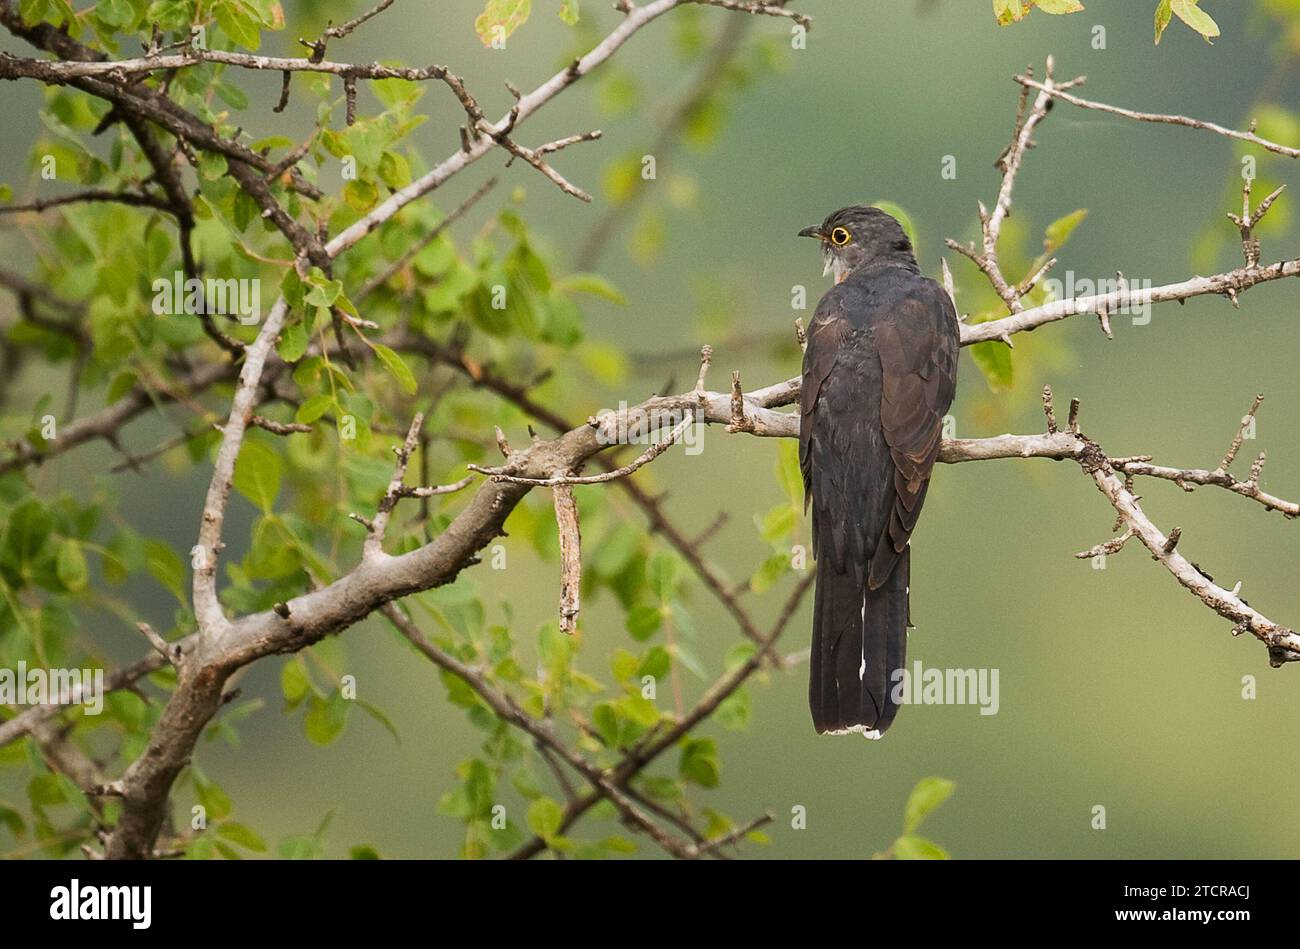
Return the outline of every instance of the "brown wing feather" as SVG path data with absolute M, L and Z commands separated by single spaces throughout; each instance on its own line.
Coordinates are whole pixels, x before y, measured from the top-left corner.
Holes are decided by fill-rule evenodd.
M 875 340 L 882 367 L 881 425 L 895 469 L 893 481 L 895 496 L 887 527 L 879 538 L 871 561 L 868 585 L 873 590 L 883 585 L 907 546 L 918 519 L 942 440 L 943 415 L 954 396 L 957 354 L 956 316 L 946 295 L 940 292 L 902 299 L 887 319 L 882 319 L 875 328 Z
M 800 464 L 805 486 L 805 510 L 811 500 L 812 460 L 810 445 L 813 428 L 810 421 L 822 387 L 834 367 L 839 355 L 840 344 L 850 330 L 839 301 L 832 296 L 827 296 L 820 303 L 809 328 L 801 382 Z

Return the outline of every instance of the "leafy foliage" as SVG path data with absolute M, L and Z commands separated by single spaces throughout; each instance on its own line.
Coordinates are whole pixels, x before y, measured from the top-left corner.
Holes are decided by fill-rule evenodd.
M 1221 34 L 1218 25 L 1210 15 L 1200 7 L 1200 0 L 1160 0 L 1155 12 L 1155 43 L 1159 43 L 1165 30 L 1175 16 L 1198 33 L 1208 42 Z M 1080 12 L 1085 9 L 1084 4 L 1078 0 L 993 0 L 993 8 L 998 24 L 1003 26 L 1021 21 L 1035 8 L 1049 14 L 1058 15 Z
M 946 860 L 951 858 L 944 848 L 917 833 L 925 819 L 946 801 L 955 790 L 955 783 L 947 779 L 936 777 L 927 777 L 918 782 L 911 792 L 905 807 L 902 833 L 884 853 L 876 854 L 876 858 L 908 860 Z
M 101 202 L 68 203 L 39 218 L 43 247 L 31 278 L 47 291 L 8 333 L 4 346 L 41 363 L 53 388 L 65 377 L 85 397 L 113 406 L 169 404 L 178 429 L 153 449 L 116 442 L 124 463 L 164 480 L 208 472 L 235 372 L 193 387 L 194 369 L 228 361 L 196 313 L 159 311 L 157 283 L 186 275 L 186 235 L 204 275 L 259 289 L 262 311 L 282 293 L 290 309 L 268 370 L 275 395 L 256 408 L 272 425 L 308 427 L 288 437 L 252 428 L 239 453 L 232 486 L 249 528 L 221 558 L 223 607 L 233 616 L 265 611 L 345 574 L 359 558 L 361 533 L 350 513 L 372 512 L 392 475 L 392 447 L 416 410 L 425 412 L 427 434 L 411 465 L 435 483 L 449 482 L 494 451 L 493 427 L 521 430 L 532 418 L 483 379 L 528 380 L 528 397 L 585 418 L 595 384 L 618 385 L 626 360 L 585 336 L 585 311 L 624 303 L 619 290 L 598 273 L 560 269 L 531 219 L 527 190 L 518 188 L 459 237 L 439 228 L 446 215 L 426 201 L 409 205 L 332 264 L 298 273 L 287 235 L 232 173 L 233 157 L 198 147 L 192 169 L 179 165 L 194 221 L 187 236 L 159 206 Z M 683 677 L 703 682 L 748 660 L 753 647 L 736 647 L 718 669 L 699 656 L 693 603 L 701 583 L 677 551 L 636 525 L 612 491 L 585 491 L 578 497 L 586 539 L 583 605 L 610 603 L 624 616 L 622 642 L 606 657 L 548 623 L 526 626 L 471 577 L 405 599 L 438 648 L 473 669 L 530 717 L 550 722 L 597 767 L 605 768 L 677 714 L 660 688 Z M 0 474 L 0 665 L 105 666 L 95 634 L 111 624 L 128 637 L 152 601 L 168 604 L 151 625 L 170 643 L 197 629 L 190 602 L 192 525 L 146 531 L 123 503 L 122 482 L 107 472 L 70 484 L 47 473 L 67 470 L 65 456 Z M 301 153 L 293 169 L 264 179 L 269 198 L 311 232 L 340 233 L 429 168 L 408 142 L 423 121 L 426 86 L 396 78 L 369 82 L 350 122 L 336 76 L 295 73 L 292 102 L 314 119 L 307 142 L 243 131 L 269 124 L 244 87 L 245 72 L 211 61 L 174 72 L 167 95 L 219 136 L 277 163 Z M 443 669 L 438 675 L 449 705 L 462 710 L 477 736 L 437 811 L 462 824 L 467 858 L 507 852 L 537 835 L 554 851 L 587 858 L 629 854 L 638 845 L 606 830 L 582 838 L 565 825 L 563 795 L 538 751 L 463 679 Z M 110 57 L 149 43 L 155 22 L 173 44 L 201 25 L 210 50 L 256 50 L 285 23 L 279 4 L 265 0 L 102 2 L 75 16 L 63 0 L 23 0 L 23 22 L 65 25 L 71 37 Z M 44 92 L 43 130 L 31 149 L 32 192 L 48 155 L 61 182 L 132 194 L 160 194 L 156 168 L 130 128 L 108 118 L 109 103 L 67 86 Z M 117 818 L 117 804 L 90 802 L 67 776 L 51 770 L 33 737 L 0 748 L 0 765 L 26 785 L 25 803 L 0 801 L 0 831 L 14 853 L 70 854 Z M 268 842 L 205 767 L 201 745 L 175 791 L 177 833 L 168 843 L 194 859 L 327 856 L 330 814 L 312 831 Z M 281 709 L 312 744 L 329 747 L 370 724 L 400 738 L 378 695 L 354 693 L 346 644 L 332 638 L 285 659 L 280 670 Z M 736 823 L 688 798 L 719 786 L 724 770 L 716 738 L 692 730 L 630 786 L 647 800 L 700 820 L 706 840 L 732 833 Z M 114 776 L 141 754 L 164 705 L 122 690 L 108 695 L 102 716 L 66 711 L 67 742 Z M 746 48 L 687 118 L 690 147 L 707 148 L 716 137 L 730 97 L 771 67 L 770 48 L 762 41 Z M 0 417 L 0 438 L 42 456 L 72 421 L 50 395 Z M 513 556 L 558 557 L 550 498 L 538 495 L 517 506 L 506 523 Z M 395 552 L 412 550 L 440 532 L 468 500 L 469 493 L 428 499 L 419 517 L 395 515 L 386 542 Z M 490 0 L 475 26 L 486 43 L 519 30 L 532 12 L 530 0 Z M 206 739 L 239 747 L 242 728 L 269 713 L 257 698 L 227 706 L 205 729 Z M 796 481 L 783 454 L 784 512 L 762 528 L 774 548 L 795 529 Z M 721 703 L 712 719 L 724 730 L 747 728 L 752 699 L 742 687 Z M 695 11 L 685 9 L 677 38 L 683 64 L 709 54 Z M 606 106 L 642 96 L 626 74 L 609 70 L 599 93 Z M 260 326 L 222 315 L 219 333 L 246 345 Z M 149 677 L 148 691 L 170 693 L 177 679 L 168 666 Z M 577 0 L 561 0 L 558 16 L 582 30 Z M 794 583 L 788 563 L 762 587 L 773 592 Z M 667 190 L 679 207 L 689 207 L 691 187 L 684 179 Z M 361 843 L 346 850 L 355 860 L 378 857 L 375 848 Z M 608 801 L 591 809 L 596 821 L 614 816 Z M 171 135 L 155 129 L 166 150 L 177 146 Z M 141 80 L 159 91 L 162 75 Z
M 502 43 L 525 23 L 531 15 L 533 0 L 487 0 L 484 10 L 475 20 L 475 30 L 485 46 Z M 580 17 L 580 0 L 558 0 L 557 14 L 564 23 L 570 26 L 578 24 Z

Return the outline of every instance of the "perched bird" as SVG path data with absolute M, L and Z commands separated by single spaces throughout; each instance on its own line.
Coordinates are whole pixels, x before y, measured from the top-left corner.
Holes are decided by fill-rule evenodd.
M 811 506 L 813 547 L 817 565 L 809 696 L 815 728 L 819 734 L 861 733 L 879 739 L 898 713 L 893 689 L 904 666 L 909 615 L 909 540 L 918 520 L 941 443 L 943 419 L 954 398 L 960 329 L 953 303 L 943 287 L 920 273 L 910 242 L 899 222 L 878 208 L 857 206 L 841 209 L 799 235 L 818 239 L 835 286 L 821 298 L 808 331 L 802 372 L 800 452 L 806 507 Z

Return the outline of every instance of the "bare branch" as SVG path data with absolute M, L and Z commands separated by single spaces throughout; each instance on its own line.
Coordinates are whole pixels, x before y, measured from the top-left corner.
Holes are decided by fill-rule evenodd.
M 257 392 L 266 360 L 274 345 L 287 313 L 287 304 L 282 296 L 271 308 L 256 339 L 247 348 L 231 405 L 229 417 L 224 427 L 202 513 L 198 542 L 205 563 L 193 570 L 192 591 L 195 614 L 201 634 L 213 640 L 219 638 L 229 625 L 221 606 L 216 589 L 217 557 L 223 546 L 222 529 L 236 463 L 248 423 L 252 416 Z
M 302 423 L 285 423 L 266 418 L 260 415 L 254 415 L 249 422 L 250 426 L 261 428 L 274 434 L 285 436 L 296 433 L 309 433 L 313 431 L 312 426 Z
M 1243 185 L 1242 213 L 1240 217 L 1231 213 L 1227 214 L 1228 219 L 1238 227 L 1241 237 L 1246 268 L 1251 269 L 1259 265 L 1261 254 L 1260 240 L 1254 235 L 1254 229 L 1268 212 L 1272 205 L 1285 189 L 1286 185 L 1280 185 L 1263 200 L 1253 213 L 1250 207 L 1250 201 L 1253 179 L 1247 176 Z M 1235 305 L 1237 301 L 1234 293 L 1229 295 Z
M 1239 427 L 1231 443 L 1229 448 L 1216 470 L 1226 472 L 1231 465 L 1240 449 L 1244 439 L 1254 420 L 1257 412 L 1264 398 L 1263 393 L 1256 395 L 1248 412 L 1241 420 Z
M 410 458 L 418 446 L 419 435 L 424 419 L 423 413 L 416 413 L 409 427 L 404 443 L 393 449 L 397 459 L 392 478 L 384 495 L 380 501 L 373 521 L 367 524 L 368 533 L 364 545 L 364 555 L 368 560 L 383 557 L 383 540 L 391 512 L 402 495 L 403 483 Z
M 1059 86 L 1054 81 L 1054 60 L 1049 56 L 1046 63 L 1046 83 L 1030 107 L 1026 95 L 1021 94 L 1016 123 L 1011 142 L 995 164 L 1003 174 L 995 204 L 991 212 L 981 203 L 978 208 L 982 237 L 982 252 L 950 239 L 946 241 L 947 246 L 969 258 L 985 275 L 1009 311 L 1014 314 L 1023 311 L 1021 298 L 1040 277 L 1046 268 L 1031 276 L 1025 289 L 1012 285 L 1002 273 L 997 248 L 1003 222 L 1010 214 L 1014 184 L 1028 149 L 1033 146 L 1033 132 L 1047 115 L 1051 105 L 1051 92 Z M 1067 88 L 1084 81 L 1080 78 L 1060 85 Z M 1010 345 L 1009 336 L 998 337 Z
M 512 475 L 500 468 L 488 468 L 473 464 L 466 466 L 473 471 L 489 475 L 491 480 L 531 486 L 548 487 L 603 484 L 628 475 L 654 460 L 676 442 L 695 419 L 688 415 L 674 427 L 663 441 L 652 445 L 629 464 L 592 476 L 556 475 L 546 478 L 531 478 Z M 597 420 L 593 420 L 596 427 L 602 423 Z
M 330 26 L 325 32 L 325 36 L 331 38 L 344 38 L 361 25 L 386 10 L 393 4 L 394 0 L 382 0 L 376 6 L 364 12 L 358 16 L 338 26 Z
M 1074 554 L 1077 559 L 1091 559 L 1098 556 L 1116 554 L 1121 550 L 1126 542 L 1134 536 L 1134 531 L 1130 528 L 1121 535 L 1099 544 L 1090 549 Z
M 558 485 L 553 489 L 554 507 L 556 516 L 561 564 L 561 588 L 559 614 L 560 631 L 570 635 L 575 632 L 578 613 L 580 609 L 581 565 L 581 536 L 578 511 L 571 487 L 567 485 Z
M 733 11 L 757 15 L 788 18 L 806 29 L 811 29 L 813 18 L 784 8 L 784 0 L 780 2 L 761 2 L 761 0 L 689 0 L 700 5 L 714 6 Z
M 1300 148 L 1284 146 L 1259 137 L 1254 131 L 1243 132 L 1231 129 L 1212 123 L 1180 115 L 1146 113 L 1087 100 L 1066 92 L 1062 86 L 1053 87 L 1033 80 L 1031 76 L 1017 75 L 1015 81 L 1025 87 L 1037 89 L 1043 94 L 1083 108 L 1146 122 L 1177 125 L 1209 131 L 1215 134 L 1255 144 L 1271 152 L 1293 158 L 1300 157 Z
M 498 181 L 495 177 L 487 180 L 471 195 L 441 221 L 425 236 L 382 271 L 367 282 L 357 294 L 355 298 L 358 303 L 404 268 L 422 251 L 440 236 L 490 191 L 497 185 Z
M 1300 276 L 1300 259 L 1292 259 L 1265 267 L 1243 268 L 1207 277 L 1199 276 L 1181 282 L 1144 289 L 1121 288 L 1105 293 L 1057 300 L 998 319 L 976 324 L 962 324 L 962 345 L 999 340 L 1006 341 L 1011 335 L 1029 330 L 1082 313 L 1115 312 L 1123 308 L 1138 308 L 1155 303 L 1185 300 L 1200 296 L 1238 294 L 1254 286 L 1275 280 Z
M 411 487 L 403 485 L 397 489 L 396 496 L 402 498 L 425 498 L 449 494 L 458 492 L 469 486 L 476 479 L 471 475 L 456 482 L 446 485 Z
M 771 822 L 775 819 L 771 811 L 766 813 L 744 825 L 739 827 L 728 833 L 693 848 L 694 856 L 700 856 L 733 844 L 752 833 L 759 828 Z
M 181 654 L 177 648 L 170 644 L 147 623 L 139 622 L 137 628 L 159 655 L 166 659 L 169 664 L 176 665 L 179 661 Z
M 78 203 L 116 203 L 132 206 L 149 207 L 166 211 L 172 207 L 169 202 L 157 196 L 138 192 L 98 190 L 93 189 L 67 195 L 35 200 L 24 204 L 0 205 L 0 215 L 27 212 L 41 212 L 48 209 Z
M 1259 481 L 1266 456 L 1262 451 L 1252 464 L 1249 475 L 1245 481 L 1236 478 L 1227 471 L 1239 451 L 1248 427 L 1263 399 L 1262 395 L 1256 397 L 1249 412 L 1244 418 L 1225 457 L 1215 469 L 1177 468 L 1152 464 L 1151 455 L 1109 459 L 1112 467 L 1130 479 L 1137 477 L 1150 477 L 1173 482 L 1186 491 L 1192 491 L 1195 486 L 1217 486 L 1257 502 L 1268 510 L 1278 511 L 1288 518 L 1300 517 L 1300 503 L 1284 500 L 1262 490 Z
M 607 60 L 641 28 L 689 0 L 656 0 L 643 6 L 631 5 L 626 17 L 593 49 L 529 93 L 521 96 L 507 115 L 494 125 L 498 130 L 515 128 L 557 95 Z M 484 136 L 460 149 L 409 185 L 397 191 L 359 220 L 335 236 L 326 247 L 335 257 L 370 233 L 408 204 L 438 187 L 455 173 L 492 150 L 497 145 L 490 137 Z

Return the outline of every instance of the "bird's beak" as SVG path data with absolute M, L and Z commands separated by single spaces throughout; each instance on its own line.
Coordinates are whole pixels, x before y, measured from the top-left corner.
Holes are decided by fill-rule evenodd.
M 804 229 L 799 232 L 798 236 L 815 238 L 822 241 L 826 240 L 825 236 L 821 231 L 820 226 L 812 226 Z

